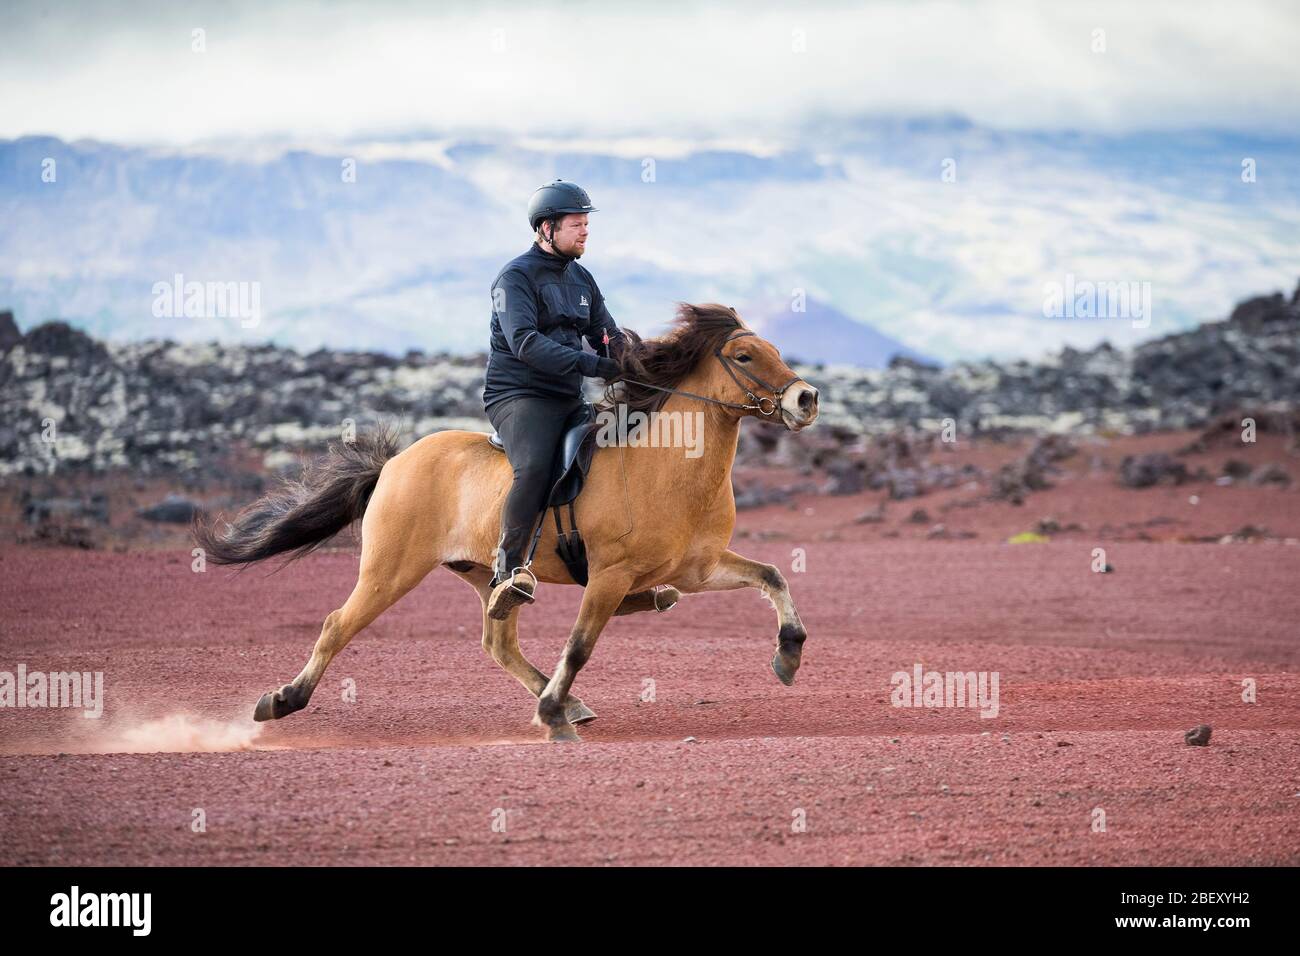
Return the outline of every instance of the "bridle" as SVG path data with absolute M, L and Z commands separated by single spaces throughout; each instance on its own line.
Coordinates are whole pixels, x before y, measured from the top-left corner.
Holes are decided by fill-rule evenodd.
M 797 375 L 777 389 L 744 369 L 739 363 L 723 354 L 722 349 L 726 344 L 738 338 L 756 334 L 751 331 L 740 331 L 730 335 L 713 352 L 736 385 L 744 391 L 747 399 L 751 404 L 736 403 L 628 379 L 620 379 L 634 385 L 684 396 L 730 408 L 745 410 L 755 410 L 764 416 L 772 416 L 778 412 L 785 390 L 802 379 Z M 759 388 L 772 392 L 771 397 L 757 395 L 737 377 L 736 372 L 746 377 Z

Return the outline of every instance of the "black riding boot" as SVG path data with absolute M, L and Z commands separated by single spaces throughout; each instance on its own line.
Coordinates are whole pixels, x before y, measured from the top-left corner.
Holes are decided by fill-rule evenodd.
M 534 522 L 533 527 L 512 526 L 503 529 L 497 545 L 493 576 L 489 585 L 494 588 L 503 581 L 508 579 L 515 568 L 523 566 L 528 548 L 531 543 L 532 534 L 536 526 Z

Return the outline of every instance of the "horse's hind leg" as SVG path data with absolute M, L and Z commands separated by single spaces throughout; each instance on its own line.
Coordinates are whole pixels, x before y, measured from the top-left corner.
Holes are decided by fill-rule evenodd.
M 502 621 L 493 620 L 487 616 L 487 606 L 491 591 L 489 584 L 492 574 L 491 568 L 469 562 L 449 562 L 446 567 L 476 590 L 482 603 L 483 621 L 482 646 L 496 663 L 519 681 L 535 697 L 539 697 L 549 681 L 548 677 L 529 662 L 519 648 L 517 628 L 519 614 L 517 610 Z M 566 716 L 572 724 L 584 723 L 596 719 L 596 715 L 579 699 L 570 695 L 566 702 Z
M 327 616 L 308 663 L 292 682 L 262 696 L 255 707 L 254 720 L 259 721 L 278 719 L 305 708 L 332 659 L 344 649 L 351 639 L 420 582 L 431 568 L 404 569 L 367 561 L 364 552 L 362 570 L 354 590 L 344 605 Z
M 688 593 L 731 590 L 747 587 L 758 588 L 777 611 L 779 627 L 777 651 L 771 663 L 773 671 L 780 681 L 787 686 L 792 685 L 801 662 L 802 647 L 807 635 L 794 604 L 785 578 L 775 566 L 749 559 L 728 550 L 724 551 L 717 565 L 706 580 L 692 584 L 682 584 L 681 589 Z

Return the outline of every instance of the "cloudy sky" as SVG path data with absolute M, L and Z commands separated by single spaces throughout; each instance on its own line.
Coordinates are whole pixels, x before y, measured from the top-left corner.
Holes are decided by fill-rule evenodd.
M 1300 246 L 1300 2 L 1068 2 L 650 3 L 325 2 L 107 2 L 0 0 L 0 201 L 11 229 L 0 233 L 0 308 L 14 308 L 25 326 L 58 315 L 103 335 L 155 335 L 141 291 L 179 271 L 265 283 L 269 323 L 254 331 L 302 344 L 358 343 L 357 321 L 380 347 L 467 347 L 478 342 L 488 279 L 526 240 L 521 211 L 535 184 L 556 175 L 585 182 L 600 208 L 591 258 L 621 319 L 648 331 L 676 301 L 776 302 L 796 288 L 916 350 L 945 360 L 982 354 L 1029 355 L 1064 345 L 1129 344 L 1226 315 L 1242 297 L 1295 288 Z M 1151 325 L 1043 318 L 1043 288 L 1067 275 L 1150 284 L 1155 318 Z M 368 171 L 343 203 L 337 168 L 316 178 L 296 147 L 322 158 L 354 157 Z M 40 178 L 46 158 L 59 160 L 58 187 Z M 960 177 L 941 179 L 946 157 L 960 157 Z M 660 180 L 642 176 L 646 156 L 659 163 Z
M 30 2 L 7 0 L 0 9 L 0 32 L 7 40 L 0 68 L 0 138 L 35 133 L 139 143 L 190 143 L 262 137 L 365 137 L 470 129 L 534 133 L 689 135 L 774 131 L 841 115 L 958 113 L 986 126 L 1111 131 L 1175 127 L 1282 132 L 1300 127 L 1300 7 L 1290 2 L 909 2 L 742 4 L 580 2 L 475 4 L 395 2 Z M 194 30 L 203 30 L 203 52 L 195 52 Z

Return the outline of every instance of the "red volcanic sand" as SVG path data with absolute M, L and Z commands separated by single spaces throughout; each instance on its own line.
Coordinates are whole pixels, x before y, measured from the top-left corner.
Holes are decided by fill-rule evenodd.
M 293 678 L 305 661 L 324 617 L 351 592 L 358 560 L 351 550 L 318 554 L 271 576 L 266 569 L 192 571 L 185 551 L 115 554 L 10 548 L 0 552 L 0 669 L 104 671 L 106 703 L 101 721 L 68 710 L 0 710 L 0 864 L 977 864 L 1300 864 L 1300 547 L 1280 541 L 1228 545 L 1097 539 L 1099 528 L 1167 515 L 1182 533 L 1228 532 L 1249 521 L 1285 536 L 1300 530 L 1295 490 L 1200 487 L 1115 490 L 1113 474 L 1088 478 L 1083 460 L 1078 476 L 1026 503 L 954 509 L 951 525 L 976 531 L 972 541 L 929 541 L 907 512 L 943 504 L 937 496 L 891 505 L 885 526 L 851 524 L 879 495 L 811 499 L 742 515 L 742 526 L 789 535 L 781 540 L 736 539 L 735 549 L 785 569 L 810 637 L 795 687 L 782 687 L 770 671 L 776 616 L 755 591 L 688 596 L 673 611 L 614 619 L 574 689 L 601 717 L 581 729 L 583 745 L 545 745 L 531 724 L 532 699 L 481 651 L 479 601 L 463 583 L 440 570 L 359 636 L 333 664 L 309 708 L 278 723 L 254 726 L 250 714 L 259 694 Z M 891 707 L 891 675 L 920 663 L 928 670 L 999 672 L 1000 712 Z M 546 671 L 557 659 L 582 592 L 545 584 L 521 621 L 523 651 Z M 1047 544 L 1007 545 L 1004 532 L 1029 529 L 1044 514 L 1088 526 Z M 1185 746 L 1182 732 L 1203 722 L 1214 726 L 1209 747 Z M 1115 573 L 1091 573 L 1092 548 L 1101 544 Z M 794 547 L 806 551 L 806 572 L 790 571 Z M 1258 702 L 1242 702 L 1243 679 L 1256 681 Z M 182 753 L 104 753 L 155 746 Z M 196 808 L 203 810 L 207 832 L 192 832 Z M 343 700 L 344 680 L 355 681 L 356 702 Z M 1107 829 L 1093 832 L 1098 807 Z

